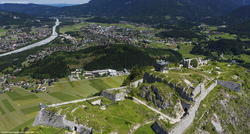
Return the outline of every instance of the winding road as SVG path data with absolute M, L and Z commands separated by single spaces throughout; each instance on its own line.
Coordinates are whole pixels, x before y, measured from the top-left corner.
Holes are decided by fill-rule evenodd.
M 44 45 L 50 42 L 55 39 L 58 35 L 57 31 L 56 33 L 56 28 L 60 23 L 58 19 L 56 19 L 55 25 L 53 27 L 52 31 L 52 35 L 50 37 L 38 42 L 24 47 L 10 52 L 5 53 L 0 55 L 0 57 L 8 55 L 15 53 L 17 53 L 33 48 L 39 46 Z

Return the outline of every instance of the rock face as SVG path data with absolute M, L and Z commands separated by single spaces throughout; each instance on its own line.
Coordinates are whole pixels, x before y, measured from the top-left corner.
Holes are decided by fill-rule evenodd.
M 126 94 L 122 92 L 118 93 L 113 92 L 115 91 L 109 90 L 104 90 L 101 95 L 102 96 L 113 101 L 114 102 L 121 101 L 125 99 L 125 96 Z
M 89 128 L 81 124 L 75 124 L 74 122 L 66 120 L 64 115 L 56 115 L 49 112 L 43 109 L 41 110 L 40 110 L 33 124 L 33 126 L 40 125 L 44 125 L 54 127 L 62 128 L 66 128 L 70 130 L 73 130 L 79 133 L 84 134 L 92 134 L 92 128 Z
M 168 134 L 167 130 L 164 130 L 167 128 L 163 125 L 165 124 L 160 123 L 159 121 L 155 121 L 151 128 L 156 132 L 154 133 L 161 134 Z
M 241 93 L 241 84 L 237 83 L 230 82 L 217 80 L 217 84 L 229 89 L 233 90 L 234 91 Z

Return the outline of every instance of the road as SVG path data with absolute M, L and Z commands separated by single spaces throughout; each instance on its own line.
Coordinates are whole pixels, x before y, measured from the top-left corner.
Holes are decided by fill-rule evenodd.
M 53 27 L 52 31 L 52 35 L 50 37 L 38 42 L 27 46 L 13 51 L 5 53 L 0 55 L 0 57 L 8 55 L 15 53 L 17 53 L 33 48 L 39 46 L 44 45 L 50 42 L 55 39 L 58 35 L 58 33 L 56 31 L 56 27 L 60 24 L 58 19 L 56 19 L 55 25 Z

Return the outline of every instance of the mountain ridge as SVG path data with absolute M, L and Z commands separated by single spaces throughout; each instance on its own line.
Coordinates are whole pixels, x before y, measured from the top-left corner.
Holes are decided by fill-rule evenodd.
M 74 16 L 78 17 L 83 15 L 100 16 L 105 16 L 120 19 L 136 20 L 136 21 L 140 20 L 141 22 L 154 20 L 160 22 L 162 21 L 175 20 L 200 21 L 202 17 L 212 16 L 213 17 L 222 15 L 231 11 L 239 7 L 243 6 L 243 4 L 234 0 L 206 0 L 202 1 L 196 0 L 187 0 L 189 1 L 181 0 L 177 1 L 171 0 L 159 0 L 155 1 L 149 0 L 107 0 L 90 0 L 89 3 L 79 5 L 63 7 L 59 7 L 47 6 L 32 4 L 0 4 L 0 9 L 17 12 L 22 12 L 37 16 L 54 16 L 63 15 Z

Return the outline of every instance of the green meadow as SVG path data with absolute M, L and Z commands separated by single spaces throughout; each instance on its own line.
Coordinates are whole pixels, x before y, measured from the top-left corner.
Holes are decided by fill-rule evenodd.
M 86 27 L 90 24 L 86 23 L 81 23 L 79 24 L 71 25 L 68 27 L 60 28 L 60 33 L 64 33 L 68 31 L 79 31 L 82 27 Z
M 109 24 L 107 23 L 97 23 L 95 24 L 100 24 L 102 26 L 108 26 L 106 27 L 111 26 L 116 26 L 122 28 L 128 28 L 140 30 L 146 30 L 144 29 L 151 30 L 158 30 L 153 28 L 138 27 L 135 26 L 130 24 L 126 24 L 114 23 Z
M 7 31 L 9 30 L 7 29 L 0 28 L 0 36 L 5 36 Z
M 181 48 L 177 51 L 182 54 L 183 58 L 197 58 L 202 56 L 200 55 L 196 55 L 190 54 L 190 52 L 194 46 L 195 45 L 183 45 L 179 47 Z
M 39 110 L 39 105 L 40 101 L 43 105 L 48 105 L 52 104 L 57 103 L 85 98 L 100 92 L 101 91 L 106 89 L 120 87 L 123 81 L 127 76 L 116 76 L 114 77 L 110 77 L 97 79 L 87 80 L 83 80 L 72 82 L 67 81 L 67 79 L 61 79 L 65 81 L 56 83 L 52 86 L 48 87 L 46 91 L 41 93 L 33 93 L 21 88 L 12 86 L 13 92 L 7 92 L 4 94 L 0 94 L 0 131 L 18 131 L 21 127 L 22 129 L 26 126 L 31 127 L 34 120 Z
M 152 125 L 152 123 L 150 123 L 145 125 L 144 125 L 138 128 L 134 133 L 135 134 L 156 134 L 151 127 Z

